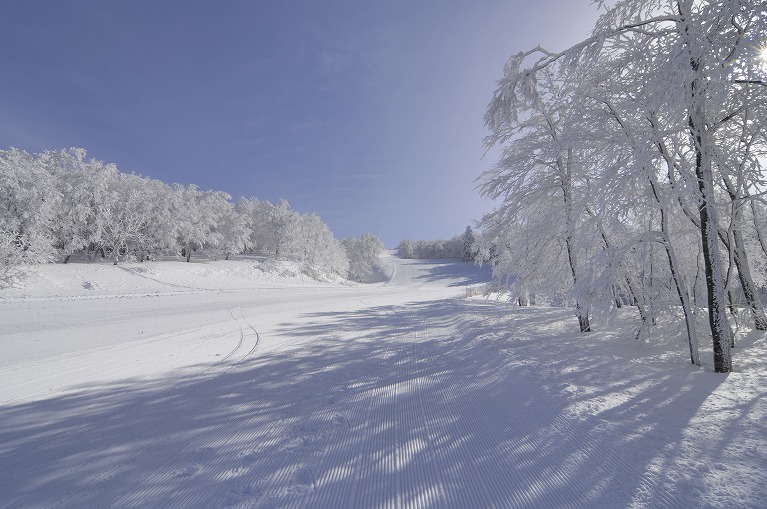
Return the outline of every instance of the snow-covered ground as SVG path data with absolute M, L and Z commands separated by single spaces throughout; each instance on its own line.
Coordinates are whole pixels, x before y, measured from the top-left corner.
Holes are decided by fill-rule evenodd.
M 386 258 L 394 277 L 387 284 L 345 285 L 313 281 L 285 263 L 248 260 L 101 265 L 78 264 L 45 266 L 19 288 L 0 290 L 0 508 L 432 508 L 767 507 L 767 338 L 764 333 L 740 331 L 735 357 L 736 372 L 724 376 L 688 364 L 682 338 L 661 336 L 647 344 L 630 339 L 634 318 L 628 309 L 615 326 L 582 336 L 570 310 L 519 307 L 478 297 L 466 299 L 465 287 L 482 284 L 488 272 L 467 264 Z

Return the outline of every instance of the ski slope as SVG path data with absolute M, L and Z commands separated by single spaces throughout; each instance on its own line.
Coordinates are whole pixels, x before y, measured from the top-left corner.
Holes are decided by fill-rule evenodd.
M 765 333 L 740 331 L 735 373 L 725 376 L 685 364 L 684 344 L 660 337 L 657 344 L 637 344 L 628 339 L 633 317 L 627 313 L 620 324 L 584 337 L 567 309 L 519 308 L 484 298 L 464 299 L 465 287 L 487 281 L 488 271 L 460 263 L 389 258 L 392 276 L 389 283 L 351 286 L 313 281 L 284 267 L 266 272 L 247 261 L 101 266 L 47 266 L 22 289 L 0 291 L 0 348 L 0 508 L 617 508 L 764 507 L 767 500 L 767 424 Z

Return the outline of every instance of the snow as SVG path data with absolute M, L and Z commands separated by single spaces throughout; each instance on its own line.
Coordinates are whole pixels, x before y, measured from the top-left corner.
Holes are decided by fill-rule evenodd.
M 767 487 L 767 338 L 763 332 L 740 330 L 734 352 L 735 373 L 713 374 L 710 350 L 702 350 L 703 368 L 690 365 L 686 345 L 679 331 L 640 344 L 633 340 L 634 314 L 625 308 L 613 327 L 596 324 L 596 333 L 580 334 L 572 310 L 539 307 L 519 308 L 493 298 L 465 298 L 465 289 L 490 278 L 485 269 L 450 261 L 401 260 L 387 255 L 383 263 L 392 278 L 386 283 L 344 285 L 313 280 L 288 262 L 243 259 L 224 261 L 46 265 L 15 288 L 0 291 L 0 347 L 0 508 L 160 508 L 479 507 L 664 508 L 766 507 Z

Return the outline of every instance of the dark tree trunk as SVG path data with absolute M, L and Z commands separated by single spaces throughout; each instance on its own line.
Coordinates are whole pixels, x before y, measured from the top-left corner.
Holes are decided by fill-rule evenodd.
M 713 180 L 710 167 L 704 160 L 702 141 L 702 127 L 691 114 L 689 122 L 695 139 L 696 159 L 696 175 L 700 196 L 699 210 L 701 238 L 702 242 L 709 320 L 712 336 L 715 372 L 724 373 L 732 371 L 732 361 L 730 347 L 731 341 L 730 337 L 732 333 L 729 328 L 726 313 L 726 303 L 724 299 L 724 281 L 722 276 L 721 255 L 718 248 L 717 229 L 714 205 L 713 186 Z
M 700 229 L 704 262 L 710 328 L 712 335 L 714 366 L 715 371 L 719 373 L 731 372 L 733 368 L 730 346 L 732 332 L 729 326 L 726 312 L 725 291 L 722 270 L 722 259 L 717 240 L 718 226 L 711 157 L 712 145 L 706 125 L 706 79 L 703 74 L 700 57 L 695 55 L 693 48 L 699 47 L 699 43 L 691 33 L 689 29 L 692 22 L 689 5 L 678 2 L 679 14 L 678 28 L 687 48 L 692 79 L 689 84 L 690 101 L 687 121 L 695 155 L 695 174 L 698 185 Z

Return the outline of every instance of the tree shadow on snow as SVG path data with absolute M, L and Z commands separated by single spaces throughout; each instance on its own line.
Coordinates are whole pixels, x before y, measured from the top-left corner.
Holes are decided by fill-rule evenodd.
M 633 502 L 654 507 L 683 507 L 688 496 L 664 481 L 666 450 L 685 441 L 684 427 L 723 378 L 712 376 L 696 378 L 697 390 L 686 393 L 693 370 L 631 369 L 618 381 L 605 375 L 617 362 L 573 347 L 574 357 L 554 359 L 546 342 L 578 342 L 577 324 L 552 326 L 563 318 L 562 311 L 515 313 L 503 305 L 447 300 L 399 307 L 387 306 L 340 313 L 317 313 L 264 333 L 253 358 L 223 371 L 189 375 L 178 374 L 154 381 L 130 381 L 43 400 L 0 408 L 0 507 L 30 507 L 49 504 L 74 508 L 266 507 L 626 507 Z M 584 390 L 581 397 L 562 387 L 570 378 Z M 589 410 L 581 414 L 573 413 L 573 406 Z
M 447 282 L 447 287 L 458 287 L 483 284 L 488 283 L 492 280 L 492 270 L 490 266 L 486 264 L 481 267 L 476 265 L 472 262 L 459 262 L 456 260 L 408 260 L 409 265 L 423 265 L 428 266 L 425 270 L 424 274 L 415 277 L 415 281 L 421 281 L 430 283 L 441 282 Z

